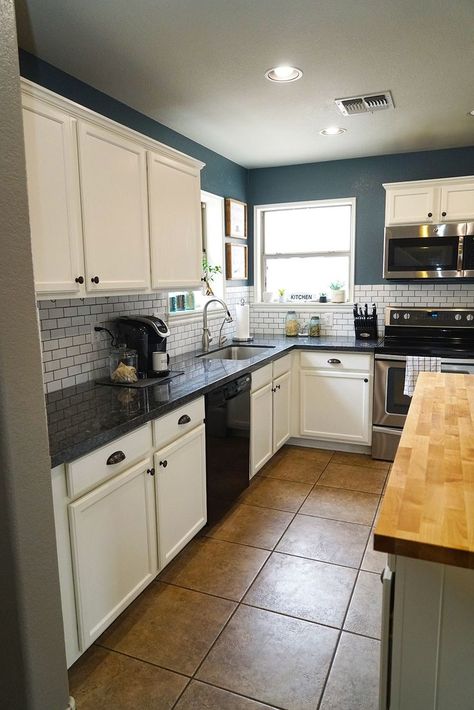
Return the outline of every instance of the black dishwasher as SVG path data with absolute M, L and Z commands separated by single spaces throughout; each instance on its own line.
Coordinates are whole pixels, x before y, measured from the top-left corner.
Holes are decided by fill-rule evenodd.
M 206 457 L 207 479 L 207 508 L 208 524 L 216 522 L 232 505 L 236 499 L 245 489 L 249 483 L 250 421 L 250 399 L 251 377 L 248 373 L 206 394 Z

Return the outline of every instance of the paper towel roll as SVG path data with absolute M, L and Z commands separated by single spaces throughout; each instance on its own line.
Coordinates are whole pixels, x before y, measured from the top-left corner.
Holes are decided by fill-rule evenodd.
M 236 305 L 236 328 L 235 337 L 238 339 L 249 339 L 249 304 L 243 305 Z

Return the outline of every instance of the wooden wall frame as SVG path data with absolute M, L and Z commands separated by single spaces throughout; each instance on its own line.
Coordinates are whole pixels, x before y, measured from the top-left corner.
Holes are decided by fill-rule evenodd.
M 246 245 L 230 243 L 226 243 L 226 280 L 246 280 L 248 277 L 248 248 Z
M 243 239 L 247 239 L 247 204 L 238 200 L 235 200 L 231 198 L 225 198 L 225 236 L 228 237 Z

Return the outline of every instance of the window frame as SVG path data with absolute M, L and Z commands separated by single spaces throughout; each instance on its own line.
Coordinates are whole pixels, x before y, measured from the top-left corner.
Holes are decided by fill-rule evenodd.
M 353 303 L 355 266 L 356 197 L 354 197 L 332 199 L 275 203 L 254 206 L 254 241 L 255 305 L 271 309 L 282 308 L 286 310 L 289 305 L 297 310 L 307 310 L 310 306 L 312 311 L 316 307 L 336 309 L 351 307 Z M 264 227 L 264 213 L 272 211 L 317 207 L 327 207 L 348 204 L 351 208 L 351 223 L 349 251 L 339 251 L 308 252 L 268 255 L 271 258 L 315 257 L 349 256 L 349 282 L 346 286 L 346 302 L 337 304 L 330 302 L 322 304 L 317 301 L 274 303 L 263 303 L 262 295 L 265 285 L 265 265 L 267 256 L 264 251 L 265 238 Z

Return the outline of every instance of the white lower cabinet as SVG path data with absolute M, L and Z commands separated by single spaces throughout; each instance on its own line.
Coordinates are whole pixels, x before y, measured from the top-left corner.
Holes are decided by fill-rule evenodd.
M 177 440 L 155 453 L 154 460 L 157 507 L 156 511 L 157 517 L 159 556 L 159 568 L 163 568 L 196 534 L 207 522 L 206 508 L 205 430 L 204 424 L 200 424 L 195 429 L 181 436 Z
M 327 439 L 364 444 L 370 444 L 370 407 L 371 397 L 370 376 L 364 373 L 354 372 L 333 372 L 302 370 L 300 376 L 301 406 L 301 435 L 321 439 Z
M 250 448 L 250 468 L 249 477 L 252 478 L 290 437 L 291 385 L 290 356 L 286 356 L 270 365 L 264 367 L 252 376 L 253 390 L 250 396 L 251 403 L 250 414 L 251 427 Z
M 157 557 L 154 488 L 151 459 L 147 459 L 95 489 L 69 505 L 70 530 L 80 651 L 84 651 L 153 579 L 157 572 Z
M 256 474 L 273 455 L 273 400 L 272 383 L 269 383 L 255 392 L 252 392 L 250 397 L 251 401 L 250 413 L 251 427 L 251 452 L 250 477 Z

